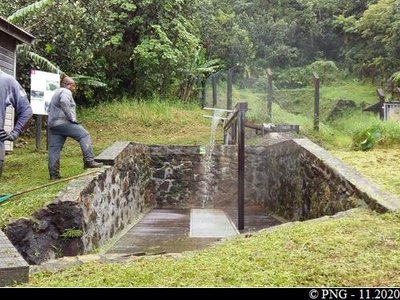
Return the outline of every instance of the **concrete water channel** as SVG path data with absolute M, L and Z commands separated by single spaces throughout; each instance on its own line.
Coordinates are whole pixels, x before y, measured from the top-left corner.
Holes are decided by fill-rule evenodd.
M 125 233 L 106 253 L 112 254 L 141 255 L 150 255 L 168 253 L 180 253 L 186 251 L 190 251 L 203 249 L 222 239 L 232 237 L 245 232 L 255 231 L 282 223 L 272 216 L 268 216 L 261 207 L 256 208 L 246 209 L 245 220 L 245 230 L 241 232 L 236 228 L 237 221 L 233 221 L 227 210 L 217 209 L 154 209 L 144 216 L 144 218 Z
M 237 146 L 216 145 L 212 154 L 212 169 L 205 175 L 204 155 L 199 146 L 145 145 L 123 141 L 115 143 L 98 156 L 97 160 L 107 165 L 98 172 L 73 180 L 53 201 L 34 214 L 30 219 L 19 219 L 4 227 L 4 233 L 18 251 L 3 249 L 10 247 L 3 234 L 0 244 L 2 285 L 10 284 L 13 280 L 22 281 L 27 279 L 27 264 L 16 265 L 20 272 L 15 276 L 10 265 L 5 266 L 5 262 L 22 262 L 18 255 L 31 265 L 40 264 L 61 257 L 85 254 L 102 247 L 123 232 L 127 232 L 108 251 L 108 253 L 147 254 L 167 253 L 204 248 L 221 239 L 237 234 L 238 211 L 237 200 L 238 189 Z M 400 199 L 394 195 L 380 190 L 375 184 L 363 177 L 323 149 L 307 139 L 290 139 L 267 145 L 245 146 L 244 209 L 244 228 L 241 232 L 253 231 L 286 222 L 306 220 L 334 214 L 361 206 L 367 206 L 379 212 L 390 211 L 400 209 Z M 63 238 L 68 232 L 75 232 L 71 238 Z M 207 206 L 202 201 L 208 196 Z M 133 226 L 132 222 L 141 219 Z

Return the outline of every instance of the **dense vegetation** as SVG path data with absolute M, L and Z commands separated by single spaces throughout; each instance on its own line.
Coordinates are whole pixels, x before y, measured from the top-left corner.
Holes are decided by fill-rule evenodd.
M 0 3 L 0 14 L 35 35 L 37 40 L 31 50 L 54 63 L 69 75 L 88 75 L 107 84 L 107 88 L 87 87 L 81 90 L 80 98 L 96 102 L 112 99 L 123 94 L 139 96 L 160 95 L 164 97 L 173 95 L 188 99 L 197 96 L 194 92 L 204 79 L 218 68 L 226 69 L 236 65 L 237 81 L 250 77 L 264 76 L 266 68 L 303 68 L 317 62 L 324 64 L 333 61 L 343 69 L 362 77 L 384 82 L 400 68 L 399 38 L 400 21 L 400 2 L 396 0 L 284 0 L 278 1 L 250 0 L 168 0 L 164 1 L 152 0 L 101 0 L 97 1 L 75 0 L 11 0 Z M 19 77 L 27 77 L 29 67 L 39 67 L 34 62 L 20 58 Z M 400 80 L 398 74 L 391 78 Z M 29 9 L 17 11 L 29 5 Z

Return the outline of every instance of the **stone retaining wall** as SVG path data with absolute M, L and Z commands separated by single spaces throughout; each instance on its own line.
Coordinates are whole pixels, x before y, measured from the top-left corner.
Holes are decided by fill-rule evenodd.
M 400 200 L 397 196 L 380 190 L 378 186 L 364 177 L 322 148 L 307 139 L 293 139 L 280 142 L 267 146 L 247 146 L 245 158 L 245 206 L 262 205 L 266 208 L 266 212 L 278 215 L 289 221 L 304 220 L 333 214 L 362 205 L 367 205 L 371 208 L 378 211 L 384 211 L 400 209 Z M 215 150 L 213 177 L 217 179 L 214 185 L 213 203 L 217 207 L 235 207 L 237 202 L 237 150 L 235 146 L 217 146 Z
M 7 225 L 4 231 L 12 243 L 19 251 L 29 264 L 39 264 L 49 259 L 86 253 L 104 244 L 138 215 L 153 206 L 151 196 L 147 187 L 150 182 L 150 156 L 149 147 L 125 142 L 117 142 L 100 155 L 96 159 L 110 165 L 102 168 L 97 174 L 88 175 L 72 181 L 66 188 L 62 190 L 54 201 L 37 212 L 29 219 L 20 219 Z
M 202 162 L 202 156 L 199 152 L 199 146 L 179 146 L 155 145 L 150 147 L 150 156 L 151 158 L 150 165 L 152 177 L 151 178 L 151 192 L 156 203 L 156 208 L 179 208 L 198 207 L 200 203 L 199 199 L 202 197 L 197 192 L 204 194 L 208 191 L 203 191 L 200 187 L 205 185 L 204 170 Z

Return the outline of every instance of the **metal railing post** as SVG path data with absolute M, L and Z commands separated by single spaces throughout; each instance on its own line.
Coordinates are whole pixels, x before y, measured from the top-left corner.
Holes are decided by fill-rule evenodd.
M 244 188 L 245 180 L 245 173 L 244 175 L 245 169 L 245 113 L 247 110 L 247 103 L 238 103 L 237 107 L 238 111 L 237 121 L 238 121 L 237 125 L 238 131 L 238 142 L 237 140 L 238 148 L 238 230 L 244 230 L 244 202 L 245 192 Z

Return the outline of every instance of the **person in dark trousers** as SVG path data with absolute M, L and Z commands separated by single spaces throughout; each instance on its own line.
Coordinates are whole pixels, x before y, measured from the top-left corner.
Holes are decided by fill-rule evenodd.
M 33 113 L 25 91 L 14 77 L 5 73 L 0 69 L 0 178 L 2 174 L 5 154 L 5 150 L 4 141 L 13 141 L 19 137 Z M 7 132 L 4 130 L 4 126 L 7 106 L 11 106 L 14 107 L 15 117 L 15 125 L 13 131 Z
M 49 139 L 48 160 L 48 167 L 51 181 L 52 180 L 61 178 L 60 171 L 60 161 L 61 151 L 67 138 L 70 137 L 79 142 L 83 157 L 84 168 L 97 168 L 102 166 L 103 164 L 94 161 L 94 155 L 92 145 L 91 137 L 89 133 L 82 125 L 78 123 L 76 116 L 76 105 L 72 93 L 75 91 L 76 85 L 73 79 L 67 76 L 64 76 L 61 81 L 61 87 L 55 91 L 48 108 L 48 127 L 49 131 L 48 135 Z

